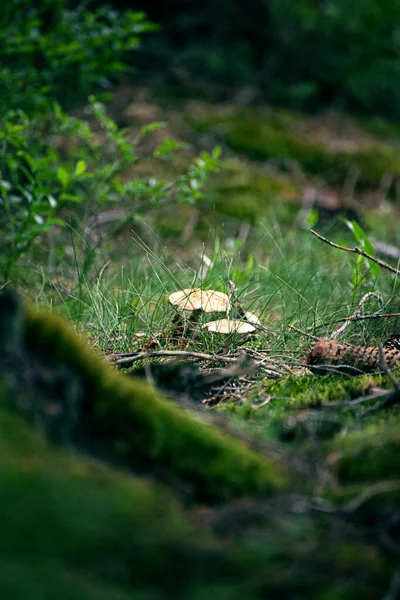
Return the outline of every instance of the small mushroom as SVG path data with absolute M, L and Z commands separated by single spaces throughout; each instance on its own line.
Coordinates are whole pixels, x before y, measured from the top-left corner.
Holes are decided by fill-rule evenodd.
M 174 334 L 179 336 L 179 338 L 185 337 L 189 329 L 193 333 L 193 326 L 198 322 L 202 312 L 207 313 L 222 312 L 227 314 L 230 308 L 229 298 L 226 294 L 213 290 L 203 290 L 200 288 L 184 289 L 174 293 L 169 296 L 169 302 L 178 309 L 173 321 L 174 327 Z M 188 312 L 188 318 L 183 320 L 183 312 Z
M 193 289 L 184 289 L 174 293 L 169 296 L 169 302 L 174 306 L 182 310 L 191 311 L 202 311 L 207 313 L 216 312 L 227 312 L 229 308 L 229 299 L 226 294 L 218 291 L 210 290 L 203 290 L 199 288 Z
M 248 311 L 246 311 L 243 316 L 243 317 L 246 321 L 254 324 L 255 325 L 260 325 L 261 323 L 259 319 L 255 314 Z
M 251 323 L 239 320 L 231 319 L 221 319 L 219 320 L 213 321 L 206 323 L 202 326 L 203 329 L 207 329 L 209 332 L 223 334 L 239 334 L 241 335 L 253 333 L 257 330 Z

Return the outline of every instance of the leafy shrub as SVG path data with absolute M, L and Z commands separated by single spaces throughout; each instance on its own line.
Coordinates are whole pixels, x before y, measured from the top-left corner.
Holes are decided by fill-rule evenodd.
M 22 111 L 9 111 L 0 125 L 0 153 L 3 158 L 0 162 L 0 205 L 4 210 L 0 215 L 0 225 L 2 232 L 0 243 L 0 263 L 7 278 L 20 258 L 55 225 L 64 226 L 66 222 L 60 217 L 74 202 L 76 205 L 72 225 L 77 225 L 83 213 L 88 216 L 103 206 L 118 206 L 129 201 L 130 211 L 129 218 L 138 220 L 149 208 L 169 202 L 194 203 L 200 198 L 209 173 L 219 169 L 219 147 L 211 153 L 203 152 L 191 162 L 184 172 L 169 180 L 136 176 L 132 168 L 140 159 L 136 153 L 137 146 L 143 137 L 164 124 L 156 123 L 143 127 L 133 142 L 127 140 L 127 132 L 121 132 L 115 122 L 107 116 L 104 105 L 92 96 L 89 108 L 89 115 L 93 123 L 67 115 L 58 104 L 54 104 L 54 110 L 41 119 L 31 119 Z M 180 146 L 172 140 L 165 140 L 150 153 L 152 157 L 159 160 L 167 160 L 170 152 Z M 51 140 L 57 136 L 62 138 L 61 148 L 52 145 Z M 48 142 L 42 140 L 42 133 L 45 128 Z
M 136 175 L 132 168 L 139 161 L 137 146 L 143 137 L 164 124 L 156 123 L 144 127 L 132 142 L 127 132 L 120 130 L 115 122 L 107 116 L 104 104 L 91 96 L 87 121 L 64 113 L 66 107 L 78 102 L 88 93 L 108 86 L 111 80 L 128 67 L 129 52 L 138 47 L 140 34 L 154 27 L 145 19 L 144 14 L 128 10 L 122 13 L 103 6 L 91 11 L 84 2 L 69 11 L 69 0 L 49 0 L 34 5 L 26 0 L 12 0 L 5 6 L 0 31 L 0 230 L 0 266 L 6 279 L 10 277 L 17 262 L 56 225 L 64 227 L 66 214 L 74 227 L 85 213 L 87 217 L 100 207 L 129 202 L 131 218 L 139 219 L 146 210 L 174 198 L 178 202 L 196 202 L 209 172 L 218 168 L 219 149 L 211 155 L 204 152 L 182 173 L 168 181 Z M 150 153 L 155 160 L 168 160 L 170 153 L 182 146 L 172 140 L 165 140 Z

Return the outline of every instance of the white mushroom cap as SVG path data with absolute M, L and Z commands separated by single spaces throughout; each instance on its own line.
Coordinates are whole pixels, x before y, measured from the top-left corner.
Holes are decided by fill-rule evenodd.
M 246 334 L 255 332 L 256 328 L 251 324 L 247 322 L 238 320 L 230 319 L 219 319 L 221 320 L 212 321 L 204 324 L 202 328 L 214 333 L 227 334 Z
M 221 292 L 212 290 L 203 290 L 199 288 L 193 289 L 184 289 L 174 293 L 169 296 L 169 300 L 171 304 L 183 310 L 193 311 L 196 310 L 202 310 L 207 313 L 214 312 L 226 312 L 229 308 L 229 299 L 227 295 Z
M 256 314 L 246 311 L 244 315 L 245 319 L 249 322 L 258 325 L 260 325 L 260 321 Z

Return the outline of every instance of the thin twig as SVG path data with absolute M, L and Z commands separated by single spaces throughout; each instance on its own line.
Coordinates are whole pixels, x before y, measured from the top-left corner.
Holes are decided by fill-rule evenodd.
M 343 325 L 333 332 L 330 337 L 332 339 L 337 339 L 338 336 L 344 332 L 352 320 L 353 321 L 359 315 L 362 307 L 365 302 L 371 298 L 376 298 L 383 307 L 383 300 L 380 295 L 374 292 L 367 292 L 361 299 L 358 304 L 352 315 L 344 321 Z
M 346 408 L 356 406 L 360 404 L 366 403 L 373 400 L 388 396 L 392 393 L 392 390 L 377 389 L 375 392 L 349 400 L 343 401 L 333 401 L 327 402 L 323 404 L 318 408 L 331 408 L 335 409 Z
M 330 323 L 339 323 L 349 321 L 358 321 L 377 318 L 395 318 L 400 317 L 400 313 L 388 313 L 384 314 L 380 313 L 372 313 L 374 314 L 362 315 L 352 316 L 344 318 L 338 319 Z M 324 323 L 316 326 L 317 328 L 326 327 L 329 323 Z
M 320 339 L 319 337 L 315 336 L 304 331 L 290 324 L 289 323 L 289 328 L 290 328 L 299 333 L 307 337 L 316 341 L 319 341 Z
M 389 588 L 383 599 L 384 600 L 398 600 L 400 593 L 400 569 L 397 569 L 393 574 L 392 578 L 390 582 Z
M 109 361 L 117 365 L 126 367 L 138 361 L 150 358 L 165 357 L 181 357 L 194 358 L 200 360 L 206 360 L 236 363 L 238 359 L 224 355 L 215 355 L 191 351 L 168 351 L 161 351 L 129 353 L 122 355 L 114 354 L 104 357 Z M 305 368 L 309 370 L 320 370 L 320 365 L 312 365 L 299 361 L 294 360 L 288 361 L 279 361 L 268 358 L 254 363 L 257 368 L 262 367 L 264 370 L 268 370 L 272 376 L 281 376 L 283 374 L 269 368 L 269 366 L 281 368 L 293 374 L 293 371 L 288 368 L 292 366 Z M 349 365 L 341 364 L 339 365 L 324 365 L 324 371 L 330 371 L 334 373 L 342 373 L 342 369 L 349 369 Z M 351 369 L 352 373 L 344 372 L 345 376 L 352 376 L 364 373 L 359 369 L 352 367 Z
M 393 374 L 388 365 L 387 362 L 383 349 L 382 345 L 379 341 L 378 346 L 379 350 L 380 366 L 381 370 L 387 375 L 392 384 L 394 388 L 397 392 L 400 392 L 400 384 Z
M 110 360 L 119 366 L 128 366 L 140 360 L 158 357 L 187 357 L 203 360 L 219 361 L 233 363 L 237 362 L 237 358 L 203 353 L 191 351 L 173 351 L 161 350 L 163 351 L 145 352 L 141 352 L 120 358 L 115 359 L 111 358 Z
M 341 508 L 341 512 L 347 513 L 352 513 L 360 509 L 361 506 L 371 499 L 380 494 L 400 491 L 400 481 L 383 481 L 369 487 L 354 498 L 344 504 Z
M 381 260 L 369 254 L 360 248 L 356 247 L 354 248 L 350 248 L 339 245 L 332 242 L 323 236 L 317 233 L 315 230 L 311 229 L 310 232 L 322 241 L 335 248 L 341 250 L 348 252 L 357 254 L 363 256 L 379 265 L 380 267 L 388 270 L 396 274 L 396 275 L 400 275 L 400 270 L 393 267 Z

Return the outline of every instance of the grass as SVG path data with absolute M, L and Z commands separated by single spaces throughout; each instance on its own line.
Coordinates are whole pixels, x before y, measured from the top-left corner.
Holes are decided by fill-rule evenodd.
M 256 313 L 273 335 L 260 332 L 257 343 L 268 345 L 272 352 L 293 352 L 298 345 L 299 336 L 287 327 L 293 325 L 314 335 L 326 336 L 339 327 L 337 320 L 351 315 L 360 298 L 368 291 L 374 291 L 383 297 L 383 312 L 396 312 L 399 283 L 389 274 L 381 273 L 377 279 L 370 276 L 367 265 L 360 265 L 365 279 L 355 289 L 352 283 L 355 261 L 355 257 L 325 246 L 307 231 L 283 231 L 273 223 L 269 228 L 253 230 L 251 240 L 237 249 L 232 246 L 230 236 L 217 238 L 202 247 L 194 245 L 188 258 L 185 249 L 168 247 L 162 251 L 152 250 L 137 238 L 127 236 L 124 254 L 111 258 L 105 263 L 98 257 L 94 266 L 86 274 L 71 264 L 69 274 L 65 268 L 63 278 L 56 281 L 43 269 L 29 275 L 31 288 L 37 286 L 36 297 L 39 304 L 61 312 L 98 342 L 100 348 L 109 348 L 112 343 L 114 351 L 129 351 L 134 334 L 140 332 L 151 338 L 158 333 L 167 338 L 175 312 L 167 300 L 168 293 L 184 288 L 197 286 L 229 292 L 229 280 L 236 282 L 238 297 L 243 307 Z M 396 326 L 394 321 L 378 320 L 356 322 L 348 327 L 341 341 L 363 344 L 384 339 Z M 207 336 L 201 334 L 193 341 L 194 347 L 208 349 Z M 340 235 L 335 236 L 336 241 L 352 244 L 343 227 Z M 378 309 L 378 304 L 373 299 L 365 309 L 371 313 Z M 205 256 L 209 262 L 206 275 L 204 271 Z

